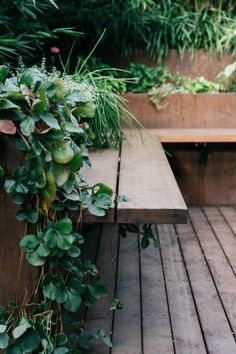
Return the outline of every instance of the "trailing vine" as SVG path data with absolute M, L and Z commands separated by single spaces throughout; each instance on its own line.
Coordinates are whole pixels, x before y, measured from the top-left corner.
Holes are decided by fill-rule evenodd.
M 14 134 L 16 148 L 25 153 L 25 165 L 17 168 L 11 176 L 7 176 L 5 182 L 5 191 L 12 194 L 12 200 L 19 208 L 15 217 L 26 222 L 26 233 L 19 244 L 29 264 L 37 268 L 39 275 L 31 290 L 27 292 L 20 303 L 11 302 L 8 307 L 0 307 L 0 349 L 4 349 L 7 354 L 30 353 L 79 354 L 82 347 L 87 349 L 89 340 L 94 337 L 103 340 L 107 345 L 111 345 L 110 341 L 103 330 L 97 329 L 87 332 L 81 322 L 75 320 L 73 313 L 107 295 L 107 289 L 100 283 L 93 281 L 98 272 L 95 265 L 81 258 L 81 247 L 85 240 L 78 227 L 85 207 L 94 215 L 103 216 L 112 205 L 113 191 L 101 182 L 92 186 L 88 185 L 81 172 L 82 166 L 90 166 L 88 150 L 94 136 L 87 122 L 94 116 L 96 92 L 92 86 L 85 82 L 75 82 L 71 76 L 61 76 L 56 72 L 48 73 L 43 69 L 32 67 L 9 77 L 7 66 L 0 66 L 0 123 L 11 125 L 11 131 L 4 132 Z M 69 338 L 66 334 L 67 327 L 74 327 Z

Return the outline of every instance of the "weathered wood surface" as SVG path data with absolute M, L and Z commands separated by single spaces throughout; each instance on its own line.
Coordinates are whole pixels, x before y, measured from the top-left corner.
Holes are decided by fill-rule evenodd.
M 117 354 L 137 354 L 142 353 L 142 340 L 141 317 L 140 285 L 139 255 L 138 241 L 138 235 L 133 234 L 129 234 L 127 239 L 120 238 L 119 255 L 117 281 L 117 290 L 121 300 L 124 305 L 124 309 L 120 311 L 116 311 L 114 315 L 113 333 L 112 337 L 113 345 L 112 353 Z M 127 347 L 127 333 L 129 333 L 129 344 Z
M 174 354 L 174 345 L 173 345 L 171 328 L 170 319 L 168 311 L 168 306 L 166 282 L 166 275 L 162 266 L 162 262 L 163 260 L 159 251 L 153 250 L 152 246 L 147 248 L 146 250 L 141 250 L 140 255 L 141 281 L 142 307 L 142 318 L 143 340 L 143 353 L 156 353 L 157 349 L 161 354 Z M 156 237 L 157 235 L 157 230 L 156 225 L 153 225 L 153 231 Z
M 160 241 L 161 253 L 163 261 L 163 268 L 166 280 L 167 294 L 170 311 L 176 353 L 183 354 L 201 354 L 205 353 L 205 347 L 195 307 L 193 298 L 191 293 L 191 289 L 184 264 L 182 258 L 174 228 L 173 226 L 166 225 L 158 226 L 158 228 Z
M 112 294 L 114 287 L 118 287 L 120 298 L 125 307 L 122 311 L 113 314 L 113 347 L 110 354 L 118 353 L 153 354 L 187 354 L 192 353 L 215 354 L 236 353 L 235 320 L 236 316 L 235 295 L 236 284 L 234 255 L 236 250 L 235 238 L 236 234 L 236 212 L 234 208 L 220 207 L 206 207 L 202 208 L 190 208 L 190 222 L 186 225 L 161 225 L 153 226 L 154 233 L 160 238 L 161 249 L 157 250 L 152 247 L 141 251 L 138 243 L 137 236 L 133 234 L 126 239 L 122 239 L 120 245 L 117 249 L 118 271 L 115 283 L 112 287 Z M 106 310 L 101 306 L 101 314 L 95 311 L 94 316 L 109 332 L 111 328 L 111 318 L 106 316 Z M 97 354 L 106 353 L 110 351 L 98 351 L 95 345 L 90 353 Z M 103 260 L 103 254 L 99 251 L 98 260 Z M 105 234 L 109 233 L 107 224 Z M 90 319 L 93 317 L 90 311 Z
M 119 150 L 113 149 L 107 149 L 105 150 L 91 151 L 89 156 L 93 168 L 86 168 L 84 167 L 81 171 L 81 173 L 92 185 L 99 182 L 107 184 L 114 192 L 114 196 L 113 200 L 114 200 L 117 186 L 117 175 L 119 159 Z M 114 222 L 115 217 L 114 214 L 114 208 L 110 208 L 107 212 L 106 216 L 102 217 L 103 218 L 93 216 L 85 208 L 83 215 L 83 222 Z
M 236 142 L 236 129 L 231 128 L 231 129 L 214 128 L 210 129 L 175 129 L 172 128 L 168 129 L 151 129 L 152 134 L 158 137 L 162 143 L 217 143 L 221 143 Z
M 117 224 L 108 225 L 110 224 L 106 224 L 102 226 L 103 230 L 101 237 L 97 255 L 97 259 L 95 261 L 97 267 L 100 273 L 98 281 L 105 285 L 109 290 L 109 295 L 105 298 L 100 300 L 90 307 L 89 307 L 86 315 L 87 325 L 89 329 L 96 328 L 103 328 L 110 337 L 112 337 L 112 332 L 113 312 L 110 310 L 112 299 L 115 295 L 116 274 L 117 268 L 118 244 L 118 239 Z M 103 343 L 94 341 L 94 345 L 96 345 L 96 354 L 109 354 L 110 348 L 104 345 Z M 97 230 L 96 225 L 93 225 L 94 229 Z M 93 352 L 93 347 L 90 351 Z
M 124 132 L 128 141 L 124 141 L 122 145 L 120 167 L 119 186 L 118 190 L 120 195 L 127 195 L 131 201 L 120 203 L 117 208 L 117 223 L 183 223 L 187 221 L 187 208 L 168 162 L 161 144 L 159 140 L 149 135 L 145 132 L 140 133 L 131 129 Z

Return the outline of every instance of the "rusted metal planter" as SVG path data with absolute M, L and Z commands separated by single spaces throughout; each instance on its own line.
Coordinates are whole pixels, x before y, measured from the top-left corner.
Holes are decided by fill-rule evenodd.
M 163 100 L 162 104 L 165 105 L 165 108 L 158 110 L 150 100 L 149 96 L 145 93 L 129 93 L 121 95 L 127 100 L 127 104 L 132 112 L 146 128 L 236 128 L 236 93 L 197 94 L 173 94 L 169 95 Z

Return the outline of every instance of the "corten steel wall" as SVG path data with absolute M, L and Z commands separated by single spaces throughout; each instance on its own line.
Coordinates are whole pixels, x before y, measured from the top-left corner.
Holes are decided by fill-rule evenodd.
M 236 128 L 236 93 L 196 94 L 175 94 L 169 95 L 160 103 L 164 108 L 159 110 L 151 103 L 150 99 L 146 93 L 128 93 L 122 95 L 127 101 L 128 105 L 133 113 L 139 120 L 145 128 Z
M 162 65 L 166 65 L 173 74 L 177 72 L 190 77 L 203 76 L 209 79 L 214 79 L 217 74 L 221 71 L 228 65 L 234 62 L 233 56 L 229 53 L 222 56 L 211 52 L 207 52 L 203 50 L 197 50 L 194 54 L 187 50 L 181 57 L 178 53 L 177 50 L 173 49 L 169 51 L 169 52 L 166 58 L 160 63 L 154 60 L 150 60 L 145 52 L 137 51 L 131 58 L 127 59 L 120 59 L 119 54 L 112 56 L 106 57 L 106 55 L 102 56 L 105 61 L 111 64 L 115 67 L 127 68 L 130 63 L 138 63 L 145 64 L 149 66 Z
M 20 240 L 24 234 L 25 230 L 25 223 L 17 221 L 15 218 L 16 207 L 11 200 L 11 196 L 6 194 L 3 187 L 3 177 L 0 180 L 0 305 L 6 304 L 10 301 L 17 300 L 21 302 L 27 291 L 27 287 L 31 282 L 34 276 L 33 271 L 30 267 L 26 265 L 23 259 L 22 272 L 20 273 L 19 265 L 20 263 L 21 253 L 19 245 Z M 24 157 L 15 147 L 13 139 L 6 138 L 5 136 L 0 136 L 0 163 L 4 168 L 6 172 L 6 175 L 10 175 L 17 166 L 23 165 Z

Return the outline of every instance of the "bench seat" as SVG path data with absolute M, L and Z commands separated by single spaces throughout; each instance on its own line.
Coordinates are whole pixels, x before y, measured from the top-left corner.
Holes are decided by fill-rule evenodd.
M 162 143 L 221 143 L 231 143 L 229 142 L 236 143 L 236 129 L 219 128 L 203 129 L 195 129 L 197 128 L 191 129 L 182 128 L 180 129 L 167 128 L 165 129 L 150 129 L 150 131 L 153 135 L 158 137 Z
M 116 205 L 108 213 L 105 217 L 98 218 L 91 215 L 85 211 L 82 219 L 86 222 L 106 222 L 129 223 L 137 223 L 141 224 L 146 223 L 187 223 L 187 208 L 166 157 L 159 139 L 153 137 L 144 131 L 140 132 L 133 129 L 125 130 L 126 139 L 123 143 L 120 151 L 110 149 L 101 151 L 90 152 L 90 156 L 93 167 L 92 169 L 83 169 L 82 174 L 89 180 L 94 183 L 101 182 L 107 183 L 118 195 L 125 195 L 129 198 L 129 202 L 123 202 Z

